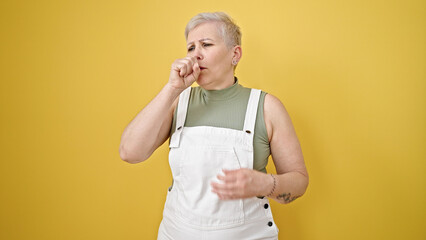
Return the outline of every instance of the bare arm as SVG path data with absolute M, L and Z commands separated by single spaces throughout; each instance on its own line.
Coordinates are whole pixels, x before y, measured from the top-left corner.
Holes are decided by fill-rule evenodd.
M 178 96 L 180 92 L 172 87 L 167 83 L 157 96 L 131 121 L 122 134 L 120 148 L 119 150 L 121 159 L 130 163 L 136 163 L 141 162 L 149 158 L 154 151 L 166 141 L 170 132 L 174 109 L 176 108 Z
M 268 136 L 270 141 L 271 153 L 277 173 L 274 177 L 276 186 L 271 198 L 281 203 L 289 203 L 304 194 L 307 188 L 309 181 L 308 175 L 300 145 L 289 115 L 280 100 L 268 93 L 265 97 L 264 113 L 266 126 L 267 126 Z M 273 184 L 274 179 L 270 176 L 268 176 L 269 185 Z
M 305 166 L 301 148 L 290 118 L 283 104 L 274 96 L 268 94 L 265 96 L 264 109 L 264 116 L 269 139 L 272 157 L 278 174 L 272 176 L 256 170 L 244 168 L 233 170 L 223 170 L 224 175 L 220 174 L 216 177 L 224 183 L 211 182 L 212 191 L 217 194 L 220 199 L 236 199 L 260 196 L 267 196 L 282 204 L 289 203 L 303 195 L 306 190 L 308 183 L 308 174 Z
M 174 111 L 178 101 L 178 97 L 180 93 L 198 79 L 200 71 L 196 58 L 191 57 L 187 57 L 182 59 L 177 59 L 172 65 L 169 81 L 155 98 L 133 119 L 125 129 L 121 137 L 121 141 L 119 151 L 121 159 L 130 163 L 138 163 L 144 161 L 149 158 L 154 151 L 166 141 L 169 135 Z

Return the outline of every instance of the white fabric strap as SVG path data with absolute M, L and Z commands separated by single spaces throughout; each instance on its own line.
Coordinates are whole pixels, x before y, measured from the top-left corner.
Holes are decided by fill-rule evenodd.
M 180 139 L 181 135 L 184 125 L 187 113 L 187 111 L 189 100 L 191 89 L 191 87 L 189 87 L 183 91 L 179 96 L 178 109 L 176 123 L 176 128 L 174 133 L 171 138 L 169 146 L 170 148 L 175 147 L 179 147 Z
M 258 105 L 260 97 L 261 91 L 262 90 L 255 89 L 251 89 L 250 97 L 248 103 L 245 119 L 243 131 L 244 131 L 250 134 L 250 133 L 254 135 L 254 131 L 257 113 Z

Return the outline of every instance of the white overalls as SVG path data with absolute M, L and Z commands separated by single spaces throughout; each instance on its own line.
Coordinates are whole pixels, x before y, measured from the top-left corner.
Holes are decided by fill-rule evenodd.
M 163 213 L 163 219 L 158 230 L 158 240 L 170 239 L 177 240 L 233 240 L 278 239 L 278 229 L 274 223 L 268 199 L 255 197 L 235 200 L 220 200 L 216 194 L 212 192 L 210 183 L 214 181 L 219 182 L 217 175 L 222 174 L 222 169 L 233 169 L 246 168 L 253 169 L 253 139 L 257 110 L 261 90 L 252 89 L 248 103 L 243 130 L 204 126 L 190 127 L 184 127 L 191 87 L 181 93 L 179 100 L 176 124 L 176 130 L 172 136 L 170 142 L 169 162 L 174 180 L 173 187 L 169 189 Z

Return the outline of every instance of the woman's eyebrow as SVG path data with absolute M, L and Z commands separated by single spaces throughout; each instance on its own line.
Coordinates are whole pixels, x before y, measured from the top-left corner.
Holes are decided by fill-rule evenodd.
M 197 41 L 201 42 L 207 40 L 209 40 L 214 41 L 212 39 L 208 38 L 204 38 Z M 187 45 L 187 46 L 193 44 L 193 42 L 189 42 Z

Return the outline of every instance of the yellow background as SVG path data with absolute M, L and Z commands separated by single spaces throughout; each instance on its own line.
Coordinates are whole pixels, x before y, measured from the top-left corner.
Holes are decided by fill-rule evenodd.
M 236 20 L 243 32 L 243 57 L 236 74 L 244 86 L 259 88 L 280 98 L 290 113 L 301 143 L 310 178 L 310 184 L 305 196 L 288 205 L 271 204 L 279 230 L 280 239 L 303 240 L 336 239 L 426 239 L 426 143 L 426 1 L 386 1 L 372 0 L 350 1 L 333 0 L 283 1 L 119 1 L 69 0 L 9 1 L 3 0 L 0 4 L 1 43 L 0 48 L 1 106 L 0 239 L 155 239 L 171 174 L 167 162 L 167 143 L 158 149 L 147 162 L 134 165 L 121 161 L 118 152 L 121 134 L 127 124 L 159 91 L 168 79 L 170 66 L 174 60 L 185 56 L 184 26 L 192 16 L 205 11 L 226 11 Z

